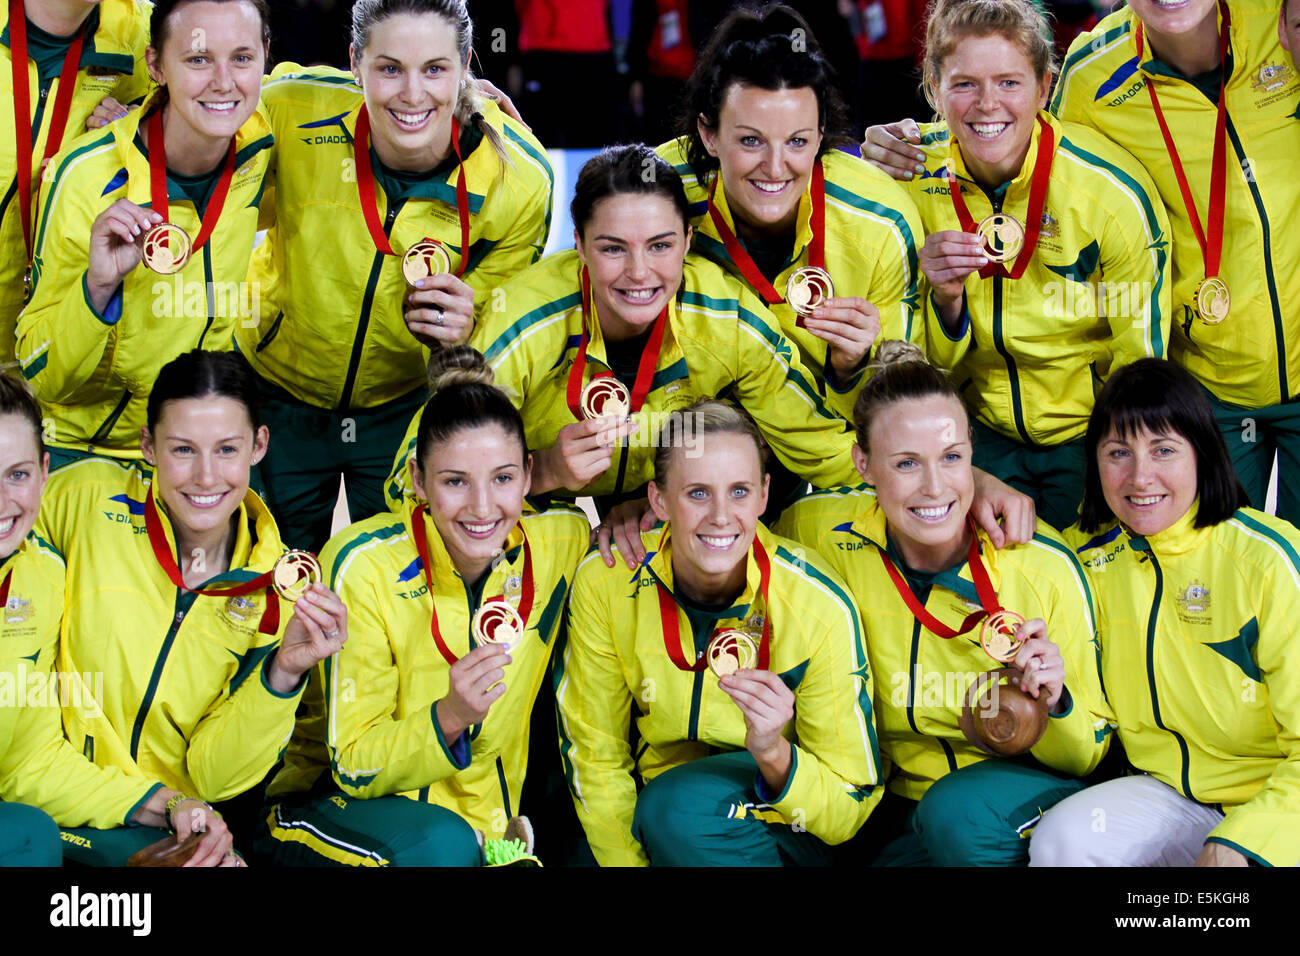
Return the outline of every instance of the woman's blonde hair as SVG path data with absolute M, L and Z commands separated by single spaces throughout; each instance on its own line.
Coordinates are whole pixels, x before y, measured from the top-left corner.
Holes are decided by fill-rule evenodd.
M 672 412 L 664 422 L 659 435 L 654 461 L 654 480 L 657 486 L 664 487 L 674 458 L 673 452 L 677 447 L 690 448 L 707 435 L 726 434 L 742 435 L 752 440 L 759 455 L 760 465 L 765 470 L 768 453 L 767 445 L 752 418 L 744 410 L 732 403 L 714 398 L 704 398 L 683 409 Z
M 933 0 L 929 8 L 924 49 L 922 92 L 937 114 L 939 109 L 935 96 L 943 64 L 962 39 L 975 36 L 1001 35 L 1024 51 L 1040 83 L 1044 76 L 1055 74 L 1058 68 L 1051 25 L 1042 5 L 1034 0 Z

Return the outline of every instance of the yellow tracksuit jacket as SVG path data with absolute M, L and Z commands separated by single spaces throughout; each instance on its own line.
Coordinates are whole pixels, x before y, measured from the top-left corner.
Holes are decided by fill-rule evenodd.
M 1148 176 L 1132 158 L 1092 130 L 1042 115 L 1054 128 L 1057 144 L 1037 247 L 1021 279 L 966 277 L 963 321 L 955 336 L 949 333 L 936 312 L 925 281 L 927 332 L 931 359 L 950 371 L 969 407 L 982 423 L 1023 444 L 1059 445 L 1083 436 L 1096 390 L 1111 370 L 1141 357 L 1164 357 L 1169 334 L 1168 224 L 1161 204 Z M 996 210 L 1012 214 L 1026 226 L 1032 172 L 1041 131 L 1036 125 L 1024 165 L 1002 195 L 989 195 L 972 180 L 945 123 L 922 125 L 922 151 L 927 154 L 925 173 L 906 184 L 920 210 L 927 233 L 961 229 L 944 174 L 944 162 L 951 161 L 972 219 L 977 223 Z
M 96 767 L 69 744 L 64 735 L 60 705 L 60 689 L 68 706 L 95 708 L 97 701 L 72 697 L 73 688 L 55 677 L 52 669 L 59 645 L 59 629 L 64 607 L 65 564 L 60 554 L 32 533 L 16 552 L 0 563 L 0 580 L 9 579 L 9 595 L 0 624 L 0 800 L 34 805 L 52 816 L 62 826 L 122 827 L 160 784 L 122 773 L 120 769 Z M 87 675 L 86 686 L 94 686 L 95 675 Z
M 1195 503 L 1181 521 L 1149 539 L 1130 535 L 1117 524 L 1094 536 L 1070 529 L 1066 535 L 1086 569 L 1097 597 L 1102 630 L 1102 675 L 1129 761 L 1194 801 L 1219 806 L 1227 816 L 1208 836 L 1263 864 L 1292 867 L 1300 863 L 1300 644 L 1296 639 L 1296 621 L 1300 619 L 1300 533 L 1288 523 L 1251 509 L 1240 509 L 1229 519 L 1209 528 L 1193 529 Z
M 682 289 L 672 304 L 650 393 L 636 417 L 642 429 L 615 453 L 610 468 L 580 493 L 590 495 L 630 492 L 645 485 L 652 476 L 656 439 L 666 415 L 704 397 L 731 397 L 751 414 L 775 454 L 789 469 L 819 487 L 844 483 L 855 473 L 851 457 L 852 433 L 818 396 L 812 377 L 759 298 L 716 265 L 691 253 L 686 259 Z M 473 342 L 495 371 L 495 381 L 521 409 L 530 449 L 553 447 L 561 427 L 576 421 L 566 399 L 567 380 L 583 330 L 579 258 L 574 250 L 550 256 L 501 288 L 510 311 L 492 316 L 476 330 Z M 385 494 L 392 508 L 411 493 L 407 462 L 414 450 L 419 417 L 417 412 L 399 449 Z M 585 381 L 609 368 L 597 318 L 593 313 Z
M 102 686 L 81 689 L 99 696 L 98 708 L 65 708 L 65 730 L 73 745 L 101 766 L 118 768 L 132 776 L 144 776 L 210 802 L 229 799 L 259 782 L 278 759 L 289 740 L 302 687 L 282 696 L 268 685 L 266 671 L 293 610 L 281 601 L 279 634 L 266 636 L 257 630 L 268 595 L 266 591 L 235 598 L 195 595 L 174 586 L 154 555 L 145 530 L 144 501 L 152 492 L 149 476 L 140 465 L 85 458 L 50 476 L 37 529 L 68 557 L 67 600 L 57 668 L 67 674 L 103 674 Z M 256 494 L 249 492 L 236 515 L 237 535 L 226 580 L 237 583 L 270 569 L 283 550 L 273 519 Z M 160 515 L 171 549 L 176 547 L 169 519 L 160 506 Z
M 489 102 L 483 108 L 484 119 L 503 136 L 512 166 L 503 164 L 485 139 L 464 158 L 470 209 L 470 250 L 462 250 L 456 199 L 457 172 L 454 164 L 410 188 L 408 197 L 388 197 L 377 183 L 376 196 L 384 227 L 397 256 L 379 254 L 367 228 L 358 192 L 353 136 L 363 96 L 348 72 L 286 64 L 276 69 L 263 91 L 263 106 L 273 125 L 277 147 L 274 177 L 275 222 L 254 255 L 249 278 L 261 291 L 257 321 L 236 331 L 236 341 L 259 374 L 308 404 L 324 408 L 369 408 L 408 394 L 425 383 L 428 352 L 406 328 L 401 307 L 408 288 L 400 270 L 400 255 L 425 237 L 439 239 L 448 251 L 453 272 L 468 258 L 464 280 L 474 289 L 476 314 L 483 316 L 494 288 L 540 257 L 549 229 L 554 177 L 544 149 L 532 134 Z
M 666 652 L 657 583 L 673 589 L 670 530 L 662 526 L 643 535 L 648 557 L 632 575 L 621 560 L 608 569 L 595 551 L 579 566 L 569 607 L 566 642 L 555 671 L 562 764 L 595 859 L 602 865 L 647 865 L 647 857 L 630 832 L 637 797 L 633 770 L 646 782 L 667 770 L 717 752 L 745 749 L 745 718 L 709 669 L 695 674 L 680 670 Z M 855 604 L 838 577 L 818 558 L 759 526 L 757 534 L 771 561 L 770 608 L 762 609 L 756 563 L 748 558 L 746 588 L 719 626 L 762 632 L 762 614 L 771 619 L 770 669 L 795 692 L 795 717 L 785 732 L 793 746 L 793 762 L 785 790 L 770 801 L 759 797 L 733 812 L 763 818 L 774 810 L 784 822 L 797 823 L 830 845 L 853 838 L 881 796 L 871 698 L 872 679 Z M 641 744 L 634 756 L 628 741 L 633 708 Z M 681 636 L 689 642 L 692 628 L 679 611 Z
M 253 294 L 245 279 L 259 217 L 259 206 L 273 141 L 266 120 L 256 112 L 236 135 L 236 168 L 220 219 L 210 239 L 175 276 L 157 275 L 141 264 L 127 276 L 102 316 L 90 304 L 85 285 L 92 223 L 111 204 L 122 198 L 144 207 L 151 206 L 149 162 L 135 136 L 149 105 L 121 120 L 76 139 L 51 161 L 52 177 L 42 190 L 42 207 L 36 234 L 33 298 L 20 317 L 17 330 L 19 362 L 53 424 L 46 443 L 121 458 L 141 458 L 138 444 L 149 392 L 163 365 L 193 348 L 232 349 L 232 330 L 247 317 Z M 188 196 L 168 178 L 169 220 L 197 238 L 201 220 Z
M 125 104 L 144 96 L 151 84 L 144 63 L 144 51 L 148 43 L 150 5 L 140 0 L 104 0 L 90 12 L 81 60 L 62 142 L 65 146 L 86 130 L 86 120 L 107 95 Z M 0 187 L 4 190 L 0 205 L 0 345 L 0 362 L 15 360 L 15 324 L 24 304 L 23 277 L 27 263 L 16 177 L 17 141 L 13 105 L 12 62 L 8 24 L 9 4 L 0 7 L 0 99 Z M 42 85 L 35 62 L 29 59 L 30 114 L 33 120 L 32 193 L 33 238 L 41 178 L 40 159 L 45 153 L 54 106 L 63 78 L 55 78 Z
M 345 794 L 362 799 L 397 794 L 450 809 L 489 836 L 501 836 L 510 817 L 518 812 L 528 755 L 530 713 L 545 676 L 574 570 L 587 547 L 589 523 L 581 511 L 564 506 L 525 515 L 506 541 L 505 560 L 491 570 L 482 590 L 483 601 L 501 595 L 507 578 L 523 575 L 525 535 L 530 547 L 535 592 L 524 640 L 511 651 L 512 661 L 505 672 L 506 694 L 493 703 L 486 719 L 457 741 L 444 740 L 433 706 L 449 691 L 449 667 L 430 635 L 431 598 L 411 533 L 411 513 L 375 515 L 336 534 L 321 554 L 328 580 L 349 609 L 349 638 L 341 651 L 318 668 L 284 768 L 268 790 L 272 797 L 309 788 L 321 773 L 330 771 Z M 469 586 L 456 571 L 431 519 L 425 517 L 441 636 L 453 654 L 462 657 L 477 646 L 469 631 L 475 604 Z M 339 852 L 322 843 L 317 849 L 329 856 Z
M 1300 120 L 1296 119 L 1300 79 L 1277 37 L 1279 4 L 1268 0 L 1231 0 L 1231 68 L 1225 91 L 1227 106 L 1227 181 L 1221 275 L 1231 291 L 1231 309 L 1226 321 L 1212 326 L 1195 317 L 1194 290 L 1205 274 L 1204 261 L 1144 82 L 1153 84 L 1180 158 L 1203 226 L 1207 219 L 1216 115 L 1217 81 L 1212 99 L 1154 58 L 1147 40 L 1139 63 L 1135 38 L 1136 16 L 1126 7 L 1105 18 L 1095 29 L 1076 38 L 1065 61 L 1050 107 L 1060 118 L 1092 126 L 1130 152 L 1148 170 L 1165 204 L 1172 230 L 1173 332 L 1169 357 L 1183 365 L 1223 401 L 1253 409 L 1278 404 L 1300 392 L 1300 335 L 1290 309 L 1300 296 L 1300 237 L 1289 223 L 1300 203 L 1300 182 L 1291 170 L 1300 146 Z
M 819 159 L 825 173 L 825 265 L 835 284 L 835 296 L 859 296 L 879 309 L 881 332 L 877 340 L 905 339 L 925 347 L 925 329 L 919 315 L 919 251 L 925 237 L 916 205 L 901 186 L 869 163 L 839 150 L 831 150 Z M 733 262 L 707 210 L 708 194 L 718 174 L 713 171 L 701 183 L 686 159 L 686 141 L 679 139 L 662 144 L 656 150 L 681 175 L 692 209 L 693 249 L 727 268 L 741 282 L 746 281 Z M 862 372 L 834 385 L 824 377 L 829 343 L 796 324 L 799 317 L 784 301 L 768 307 L 779 321 L 783 334 L 798 346 L 803 363 L 815 373 L 819 389 L 835 412 L 851 422 L 854 401 L 868 375 Z M 787 280 L 797 269 L 810 265 L 811 221 L 811 186 L 802 200 L 790 259 L 772 285 L 784 298 Z M 713 199 L 733 235 L 737 227 L 720 184 Z
M 887 784 L 893 793 L 918 801 L 935 781 L 952 771 L 990 757 L 965 739 L 957 722 L 968 689 L 979 673 L 1001 666 L 982 650 L 976 630 L 947 641 L 927 631 L 909 610 L 887 574 L 879 553 L 886 547 L 886 519 L 868 485 L 803 498 L 783 514 L 777 528 L 823 555 L 831 567 L 847 582 L 862 611 L 868 651 L 875 677 L 877 721 L 883 753 L 892 766 Z M 982 559 L 1001 604 L 1029 619 L 1042 617 L 1066 664 L 1066 713 L 1050 718 L 1047 731 L 1030 753 L 1044 765 L 1079 777 L 1090 773 L 1104 757 L 1111 728 L 1098 671 L 1094 606 L 1087 579 L 1069 548 L 1057 534 L 1041 524 L 1031 543 L 995 550 L 980 529 Z M 968 564 L 936 574 L 928 591 L 916 593 L 927 610 L 945 624 L 955 626 L 980 605 Z

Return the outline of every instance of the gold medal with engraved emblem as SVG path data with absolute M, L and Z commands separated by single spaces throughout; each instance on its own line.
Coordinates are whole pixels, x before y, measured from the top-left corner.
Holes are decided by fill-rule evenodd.
M 323 578 L 321 567 L 316 557 L 308 551 L 294 550 L 285 553 L 274 564 L 272 584 L 277 594 L 290 603 L 296 602 L 311 584 L 321 582 Z
M 1023 247 L 1025 238 L 1025 227 L 1014 217 L 1004 213 L 995 213 L 982 220 L 976 228 L 976 233 L 983 243 L 984 253 L 992 262 L 1004 263 L 1014 259 Z
M 754 667 L 757 661 L 758 649 L 753 639 L 743 631 L 734 628 L 717 632 L 710 641 L 706 653 L 708 664 L 713 673 L 720 678 L 734 673 L 740 669 Z
M 1194 293 L 1196 313 L 1201 320 L 1207 324 L 1215 325 L 1220 323 L 1227 317 L 1230 306 L 1230 294 L 1226 283 L 1218 276 L 1204 278 L 1197 286 Z
M 407 249 L 402 258 L 401 266 L 404 277 L 408 285 L 413 285 L 419 280 L 450 271 L 450 257 L 440 242 L 430 239 L 426 239 L 416 243 Z
M 615 378 L 603 377 L 590 380 L 582 389 L 579 402 L 584 418 L 588 420 L 606 416 L 625 418 L 631 413 L 631 397 L 627 388 Z
M 979 638 L 981 646 L 990 657 L 1002 663 L 1008 663 L 1014 660 L 1025 641 L 1016 637 L 1019 628 L 1026 620 L 1022 615 L 1003 609 L 991 614 L 982 622 Z
M 157 274 L 164 275 L 172 275 L 182 270 L 189 260 L 191 253 L 191 239 L 187 232 L 179 226 L 170 222 L 163 222 L 154 226 L 145 233 L 142 240 L 142 260 L 146 267 Z
M 479 644 L 502 644 L 508 649 L 514 646 L 522 637 L 526 623 L 517 610 L 505 601 L 493 600 L 484 604 L 474 613 L 471 625 L 473 636 Z
M 825 269 L 813 265 L 797 269 L 789 278 L 786 289 L 786 301 L 795 313 L 804 317 L 810 317 L 815 310 L 835 295 L 833 282 L 830 275 Z

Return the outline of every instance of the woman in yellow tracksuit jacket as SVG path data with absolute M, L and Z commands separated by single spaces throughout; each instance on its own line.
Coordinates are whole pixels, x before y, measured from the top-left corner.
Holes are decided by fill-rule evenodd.
M 492 376 L 478 352 L 459 346 L 436 355 L 435 389 L 421 416 L 416 473 L 419 496 L 401 516 L 379 515 L 353 525 L 333 537 L 322 555 L 330 581 L 348 606 L 351 638 L 342 652 L 318 669 L 285 766 L 267 793 L 276 803 L 267 820 L 278 864 L 341 864 L 359 866 L 477 865 L 483 858 L 473 830 L 488 838 L 487 863 L 509 862 L 497 853 L 518 810 L 525 779 L 532 706 L 544 682 L 570 582 L 588 541 L 589 523 L 580 511 L 563 506 L 524 514 L 531 465 L 521 418 L 504 394 L 490 385 Z M 478 613 L 503 601 L 514 606 L 525 627 L 513 644 L 485 643 L 472 625 Z
M 64 678 L 53 671 L 64 607 L 65 562 L 60 554 L 33 532 L 48 471 L 48 459 L 42 447 L 40 408 L 27 388 L 7 376 L 0 376 L 0 506 L 8 517 L 0 525 L 0 591 L 3 618 L 0 622 L 0 866 L 58 866 L 63 852 L 58 826 L 119 827 L 135 823 L 152 827 L 175 826 L 182 840 L 191 834 L 191 813 L 203 805 L 144 777 L 126 775 L 116 767 L 97 768 L 64 737 L 60 703 L 94 709 L 96 700 L 74 697 Z M 222 820 L 210 816 L 207 835 L 195 862 L 221 862 L 231 843 Z M 150 831 L 153 839 L 162 837 L 162 831 Z
M 1300 370 L 1300 335 L 1288 305 L 1300 297 L 1300 237 L 1287 225 L 1300 203 L 1300 182 L 1293 173 L 1293 158 L 1300 149 L 1300 120 L 1295 116 L 1300 77 L 1278 42 L 1279 6 L 1277 0 L 1194 0 L 1183 10 L 1165 11 L 1152 0 L 1139 0 L 1103 19 L 1093 31 L 1078 36 L 1068 52 L 1051 104 L 1060 118 L 1093 127 L 1128 151 L 1146 168 L 1163 198 L 1172 231 L 1173 330 L 1168 356 L 1188 369 L 1208 391 L 1233 464 L 1255 508 L 1264 509 L 1275 453 L 1279 456 L 1277 516 L 1300 523 Z M 1230 291 L 1228 317 L 1206 321 L 1196 310 L 1196 289 L 1207 276 L 1207 261 L 1153 104 L 1153 92 L 1166 124 L 1203 233 L 1209 229 L 1211 180 L 1216 161 L 1225 173 L 1225 198 L 1218 275 Z M 1221 76 L 1223 81 L 1225 145 L 1217 158 L 1214 150 Z M 1227 56 L 1221 60 L 1220 39 L 1226 40 Z
M 1073 522 L 1081 490 L 1080 442 L 1097 385 L 1114 369 L 1141 356 L 1163 357 L 1169 334 L 1168 223 L 1151 179 L 1132 158 L 1094 131 L 1056 119 L 1041 111 L 1051 82 L 1052 38 L 1041 8 L 1028 0 L 971 3 L 939 0 L 928 22 L 926 65 L 927 90 L 945 122 L 921 126 L 925 171 L 906 185 L 919 208 L 927 235 L 920 262 L 927 277 L 926 317 L 929 355 L 951 371 L 975 420 L 975 464 L 1035 498 L 1040 515 L 1057 529 Z M 975 227 L 997 213 L 1019 223 L 1021 252 L 1002 265 L 987 260 Z M 948 191 L 947 172 L 955 177 L 964 214 Z
M 269 126 L 256 111 L 265 54 L 265 5 L 248 0 L 224 0 L 219 11 L 191 0 L 156 5 L 149 59 L 152 75 L 163 86 L 140 110 L 70 143 L 51 162 L 35 236 L 34 293 L 17 326 L 18 354 L 23 373 L 46 407 L 55 468 L 88 454 L 139 459 L 138 439 L 150 387 L 163 365 L 189 348 L 230 349 L 235 325 L 249 314 L 250 289 L 245 280 L 272 143 Z M 142 265 L 142 236 L 163 218 L 151 181 L 151 156 L 163 174 L 160 137 L 165 141 L 166 219 L 187 233 L 194 248 L 186 265 L 173 275 L 161 275 Z M 205 105 L 217 102 L 236 104 L 220 112 Z M 194 36 L 203 37 L 207 47 L 193 51 Z
M 28 103 L 14 111 L 13 50 L 16 44 L 14 25 L 9 22 L 11 4 L 0 8 L 0 104 L 0 183 L 5 183 L 5 199 L 0 208 L 0 342 L 0 362 L 15 360 L 15 324 L 27 298 L 23 280 L 31 259 L 38 192 L 46 161 L 90 125 L 98 125 L 97 108 L 106 97 L 128 103 L 145 95 L 150 83 L 144 62 L 150 8 L 139 0 L 104 0 L 97 4 L 78 4 L 72 14 L 54 0 L 21 0 L 16 8 L 25 12 Z M 32 130 L 21 160 L 30 166 L 27 197 L 19 194 L 19 130 L 24 125 Z M 73 46 L 79 38 L 81 43 L 72 92 L 65 91 L 64 63 L 74 55 Z M 62 97 L 68 99 L 66 113 L 58 108 Z
M 1204 392 L 1190 373 L 1172 362 L 1136 362 L 1113 377 L 1099 395 L 1085 440 L 1088 470 L 1080 524 L 1066 535 L 1090 576 L 1100 613 L 1102 677 L 1128 760 L 1141 774 L 1101 783 L 1048 811 L 1030 846 L 1034 865 L 1300 865 L 1300 651 L 1294 633 L 1300 609 L 1300 535 L 1292 525 L 1248 507 Z
M 73 746 L 99 765 L 154 780 L 210 803 L 228 800 L 260 782 L 287 745 L 307 672 L 346 641 L 346 612 L 335 595 L 315 583 L 292 605 L 273 591 L 270 571 L 284 551 L 270 513 L 248 486 L 250 470 L 265 450 L 269 435 L 259 419 L 256 379 L 237 353 L 192 351 L 165 365 L 151 392 L 141 450 L 149 466 L 90 457 L 69 465 L 50 478 L 37 531 L 67 558 L 67 599 L 57 666 L 95 706 L 64 708 L 64 727 Z M 88 862 L 119 864 L 152 838 L 137 831 L 93 831 L 65 830 L 66 851 Z
M 603 513 L 616 502 L 643 498 L 653 467 L 655 439 L 664 417 L 700 398 L 729 394 L 752 414 L 780 461 L 818 487 L 845 483 L 853 475 L 847 426 L 824 403 L 797 353 L 757 296 L 714 264 L 687 252 L 690 232 L 686 203 L 677 174 L 646 146 L 611 147 L 588 162 L 579 176 L 573 208 L 579 250 L 550 256 L 500 288 L 506 312 L 490 315 L 474 336 L 502 387 L 519 406 L 536 459 L 532 493 L 591 494 Z M 581 388 L 592 379 L 613 374 L 632 393 L 633 429 L 608 417 L 585 420 L 574 410 Z M 399 507 L 410 486 L 405 471 L 413 448 L 414 422 L 397 457 L 388 491 L 389 507 Z M 632 301 L 625 292 L 643 285 L 654 291 L 645 301 Z M 654 175 L 648 182 L 642 172 L 653 167 Z
M 579 817 L 598 864 L 609 865 L 825 865 L 834 846 L 853 837 L 880 798 L 878 756 L 871 701 L 872 681 L 856 605 L 842 583 L 819 559 L 759 524 L 770 484 L 762 469 L 766 449 L 750 418 L 730 403 L 705 399 L 668 417 L 649 492 L 654 512 L 667 525 L 642 535 L 647 555 L 631 578 L 623 567 L 607 567 L 594 552 L 579 566 L 569 607 L 564 650 L 554 672 L 562 762 Z M 698 455 L 681 441 L 687 431 L 701 439 Z M 725 651 L 726 641 L 747 643 L 749 653 Z M 629 724 L 635 713 L 638 743 L 634 751 Z M 647 785 L 638 794 L 634 773 Z
M 747 9 L 734 11 L 720 25 L 698 59 L 686 91 L 688 121 L 677 138 L 657 150 L 681 175 L 691 206 L 694 250 L 716 261 L 763 298 L 815 377 L 822 396 L 838 414 L 850 421 L 868 355 L 876 339 L 907 339 L 924 345 L 924 323 L 913 320 L 918 304 L 918 246 L 924 239 L 915 203 L 900 186 L 865 162 L 835 147 L 852 143 L 846 134 L 848 114 L 828 64 L 803 17 L 788 7 L 772 4 L 762 13 Z M 826 269 L 834 283 L 834 298 L 806 320 L 786 301 L 787 285 L 796 272 L 810 265 Z
M 1013 865 L 1027 860 L 1027 836 L 1044 808 L 1084 787 L 1079 779 L 1097 767 L 1107 748 L 1107 713 L 1098 674 L 1093 602 L 1081 568 L 1060 536 L 1042 526 L 1031 542 L 995 551 L 967 517 L 973 493 L 969 421 L 953 384 L 909 346 L 883 342 L 878 352 L 885 365 L 865 387 L 858 401 L 856 460 L 866 486 L 811 495 L 788 510 L 777 529 L 823 554 L 860 604 L 875 683 L 877 719 L 890 794 L 872 834 L 876 842 L 892 837 L 891 824 L 905 829 L 879 856 L 878 865 Z M 958 725 L 962 707 L 975 676 L 999 666 L 968 628 L 993 602 L 1022 616 L 1021 647 L 1013 662 L 1026 675 L 1021 687 L 1049 704 L 1046 732 L 1024 758 L 993 758 L 966 738 Z M 982 586 L 986 574 L 993 596 Z
M 352 74 L 324 68 L 279 67 L 263 91 L 263 102 L 276 136 L 274 224 L 253 258 L 250 280 L 261 290 L 260 314 L 236 332 L 237 345 L 267 384 L 269 424 L 281 438 L 259 470 L 287 542 L 318 548 L 327 540 L 341 474 L 345 479 L 351 514 L 359 518 L 383 510 L 383 485 L 400 433 L 427 395 L 424 376 L 430 348 L 467 340 L 476 321 L 504 308 L 494 289 L 539 258 L 548 234 L 554 177 L 543 148 L 525 127 L 477 94 L 470 68 L 472 28 L 464 0 L 440 0 L 393 13 L 388 4 L 358 6 L 352 32 Z M 438 242 L 447 258 L 442 271 L 414 289 L 404 277 L 402 255 L 424 239 Z M 427 113 L 418 130 L 405 128 L 396 117 Z

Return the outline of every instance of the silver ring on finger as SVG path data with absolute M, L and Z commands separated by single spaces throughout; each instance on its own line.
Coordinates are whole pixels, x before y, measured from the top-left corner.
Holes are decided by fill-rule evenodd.
M 325 636 L 329 639 L 332 640 L 337 638 L 339 633 L 339 629 L 334 629 L 334 630 L 326 632 Z
M 436 314 L 434 321 L 435 326 L 443 327 L 445 314 L 443 308 L 435 305 Z

